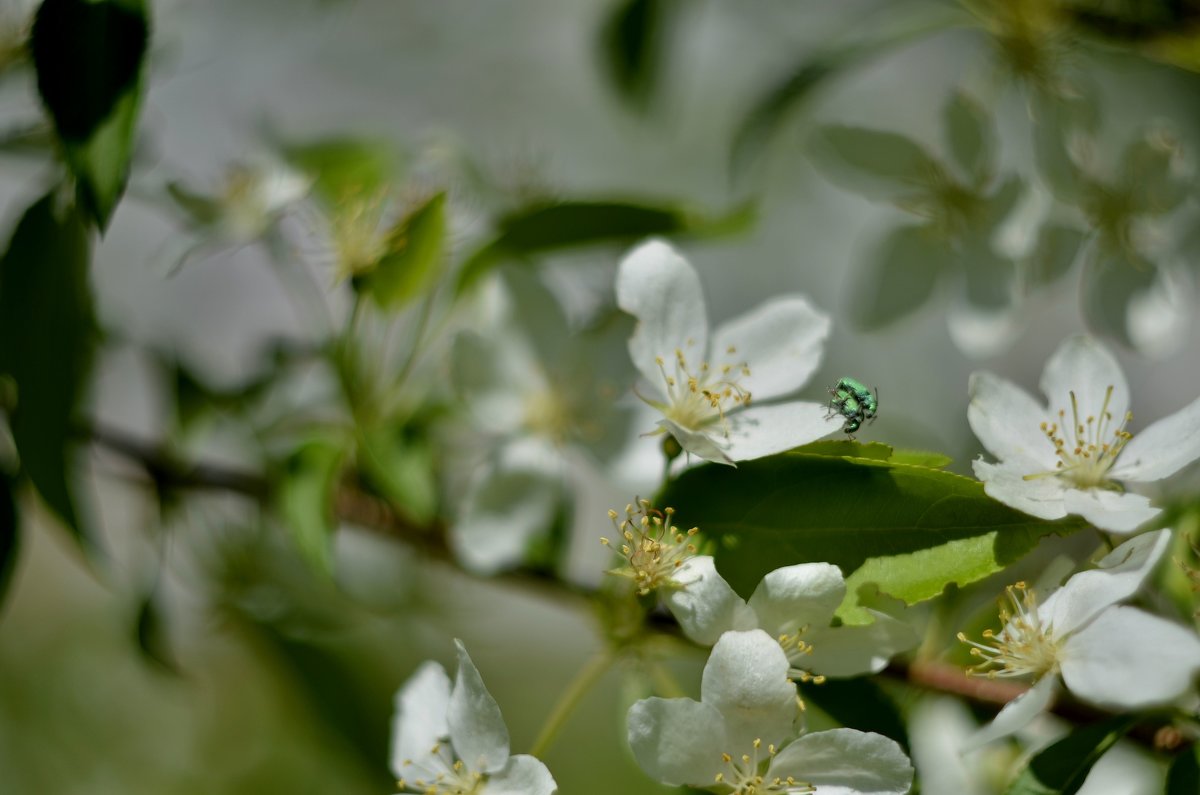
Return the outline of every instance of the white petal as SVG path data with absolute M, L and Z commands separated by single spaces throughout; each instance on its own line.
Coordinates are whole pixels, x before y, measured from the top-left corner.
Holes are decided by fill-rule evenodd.
M 547 767 L 537 758 L 527 755 L 518 755 L 510 757 L 506 767 L 498 773 L 490 777 L 482 791 L 486 795 L 552 795 L 557 792 L 557 785 Z
M 1054 475 L 1027 479 L 1023 476 L 1032 473 L 1019 463 L 1015 464 L 1002 463 L 994 465 L 977 459 L 971 463 L 976 476 L 984 483 L 985 491 L 988 495 L 1011 507 L 1031 515 L 1050 520 L 1059 519 L 1068 514 L 1063 501 L 1066 488 L 1062 480 Z
M 724 764 L 720 754 L 729 750 L 722 715 L 714 707 L 685 698 L 669 699 L 651 698 L 638 701 L 631 707 L 627 716 L 628 742 L 639 765 L 652 778 L 670 785 L 710 786 Z
M 838 416 L 829 417 L 828 407 L 822 404 L 795 401 L 766 406 L 752 406 L 728 416 L 729 434 L 724 453 L 734 461 L 750 460 L 785 451 L 817 440 L 840 429 L 842 425 L 842 418 Z
M 698 276 L 690 264 L 663 240 L 646 241 L 625 256 L 619 266 L 616 282 L 617 303 L 621 309 L 635 317 L 639 323 L 628 343 L 632 361 L 646 379 L 662 392 L 665 387 L 656 359 L 660 357 L 672 368 L 677 349 L 681 349 L 692 359 L 699 361 L 707 355 L 708 324 L 704 299 Z
M 1128 409 L 1130 400 L 1128 385 L 1118 363 L 1108 349 L 1090 337 L 1078 335 L 1066 339 L 1046 363 L 1041 380 L 1041 387 L 1049 402 L 1050 413 L 1056 417 L 1062 409 L 1068 429 L 1073 424 L 1075 415 L 1072 408 L 1070 393 L 1074 392 L 1077 401 L 1078 419 L 1083 424 L 1088 416 L 1100 416 L 1108 387 L 1113 386 L 1113 392 L 1105 410 L 1112 415 L 1114 422 L 1119 424 Z
M 426 761 L 436 759 L 430 755 L 430 749 L 449 734 L 447 718 L 451 687 L 449 678 L 441 665 L 433 661 L 424 662 L 396 693 L 392 729 L 390 767 L 396 778 L 427 779 L 442 771 L 443 765 L 429 766 Z
M 713 558 L 709 556 L 697 556 L 684 561 L 673 578 L 680 587 L 666 590 L 664 602 L 688 638 L 703 645 L 714 645 L 724 631 L 753 627 L 753 617 L 745 603 L 715 569 Z
M 715 330 L 709 364 L 716 367 L 726 364 L 748 366 L 751 375 L 741 377 L 738 382 L 757 400 L 767 400 L 794 392 L 805 384 L 820 363 L 823 345 L 829 333 L 830 323 L 828 316 L 813 307 L 804 296 L 790 295 L 771 299 L 745 315 L 726 322 Z
M 494 332 L 487 336 L 471 332 L 462 332 L 454 340 L 451 359 L 451 375 L 456 391 L 470 409 L 474 424 L 487 433 L 506 434 L 517 432 L 526 421 L 530 398 L 548 388 L 544 375 L 526 344 L 512 335 Z
M 1200 640 L 1192 630 L 1132 607 L 1118 606 L 1104 611 L 1083 629 L 1068 639 L 1061 655 L 1062 675 L 1066 685 L 1076 696 L 1101 706 L 1130 709 L 1165 703 L 1181 695 L 1189 688 L 1200 667 Z
M 868 625 L 835 627 L 813 631 L 804 635 L 804 639 L 813 645 L 812 652 L 805 657 L 801 666 L 811 672 L 835 678 L 852 677 L 882 671 L 893 656 L 916 646 L 918 639 L 916 632 L 906 623 L 885 614 L 872 611 L 876 621 Z
M 1054 628 L 1056 636 L 1062 637 L 1082 627 L 1103 610 L 1134 595 L 1170 546 L 1171 536 L 1169 529 L 1138 536 L 1120 545 L 1097 564 L 1100 568 L 1075 574 L 1058 590 L 1042 603 L 1038 611 L 1040 619 Z
M 1116 533 L 1130 533 L 1146 522 L 1157 516 L 1162 510 L 1151 506 L 1149 498 L 1138 494 L 1101 489 L 1068 489 L 1064 495 L 1064 506 L 1068 513 L 1080 515 L 1096 527 Z
M 764 745 L 778 743 L 788 734 L 797 715 L 796 688 L 787 678 L 789 663 L 779 643 L 765 632 L 758 629 L 744 632 L 734 631 L 724 633 L 714 647 L 703 672 L 701 690 L 703 703 L 714 707 L 723 715 L 731 753 L 748 753 L 755 739 L 760 739 Z
M 1115 479 L 1143 482 L 1160 480 L 1173 474 L 1186 465 L 1200 458 L 1200 398 L 1181 410 L 1159 420 L 1134 436 L 1120 453 L 1110 475 Z
M 826 563 L 805 563 L 780 568 L 766 574 L 748 601 L 758 620 L 758 626 L 773 635 L 790 634 L 802 627 L 826 628 L 845 595 L 845 585 L 841 570 L 836 566 Z
M 820 795 L 904 795 L 911 787 L 914 771 L 908 757 L 895 741 L 878 734 L 842 728 L 804 735 L 780 751 L 771 762 L 767 779 L 793 777 L 800 781 L 815 785 Z
M 498 705 L 486 688 L 478 671 L 461 642 L 456 640 L 458 667 L 454 686 L 451 692 L 447 716 L 451 741 L 457 756 L 470 771 L 484 773 L 496 772 L 507 764 L 509 757 L 509 735 Z
M 1022 729 L 1047 708 L 1057 691 L 1058 675 L 1046 675 L 1037 681 L 1032 688 L 1005 705 L 992 722 L 975 733 L 964 742 L 961 749 L 964 753 L 976 749 L 993 740 L 1008 736 Z
M 668 419 L 662 419 L 657 424 L 667 430 L 679 443 L 683 450 L 704 460 L 716 463 L 733 465 L 733 462 L 725 452 L 725 443 L 720 424 L 712 424 L 699 431 L 685 428 Z
M 964 299 L 952 302 L 947 311 L 947 325 L 950 336 L 956 347 L 970 358 L 981 359 L 996 355 L 1008 349 L 1026 327 L 1022 323 L 1025 314 L 1022 307 L 1015 303 L 996 308 L 986 308 L 974 305 Z
M 987 372 L 976 372 L 970 376 L 969 387 L 968 421 L 973 431 L 987 450 L 1002 461 L 1029 462 L 1031 469 L 1053 470 L 1057 459 L 1054 445 L 1040 429 L 1040 425 L 1048 420 L 1047 411 L 1026 392 L 1010 382 Z
M 1130 340 L 1139 352 L 1152 358 L 1163 359 L 1179 351 L 1186 342 L 1191 318 L 1194 286 L 1188 272 L 1181 268 L 1157 268 L 1157 278 L 1150 287 L 1130 295 L 1126 309 L 1126 326 Z

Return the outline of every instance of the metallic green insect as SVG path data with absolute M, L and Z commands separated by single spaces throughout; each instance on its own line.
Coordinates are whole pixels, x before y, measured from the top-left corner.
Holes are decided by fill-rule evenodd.
M 852 378 L 842 377 L 829 391 L 832 397 L 829 406 L 831 412 L 829 416 L 841 415 L 845 420 L 842 430 L 853 440 L 852 434 L 859 429 L 864 422 L 872 421 L 876 416 L 878 409 L 878 391 L 873 392 L 862 383 Z

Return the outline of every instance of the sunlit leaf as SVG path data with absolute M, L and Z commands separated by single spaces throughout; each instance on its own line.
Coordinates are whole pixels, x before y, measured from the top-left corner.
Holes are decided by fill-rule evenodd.
M 882 240 L 856 276 L 854 289 L 849 298 L 849 316 L 861 329 L 872 330 L 886 326 L 916 311 L 932 297 L 940 276 L 954 266 L 956 257 L 948 242 L 929 226 L 900 226 Z
M 313 191 L 321 199 L 333 206 L 351 196 L 374 197 L 386 191 L 397 177 L 402 161 L 394 146 L 382 140 L 342 137 L 332 137 L 309 143 L 283 146 L 284 156 L 292 166 L 314 179 Z
M 668 0 L 619 0 L 602 26 L 600 36 L 600 51 L 602 62 L 609 77 L 624 98 L 639 106 L 644 106 L 653 95 L 663 60 L 664 30 L 667 23 Z
M 1123 736 L 1136 721 L 1135 717 L 1126 715 L 1115 717 L 1101 723 L 1076 728 L 1069 735 L 1037 753 L 1030 761 L 1028 765 L 1008 787 L 1005 795 L 1072 795 L 1080 789 L 1095 763 Z
M 104 229 L 126 185 L 140 104 L 142 67 L 149 41 L 149 24 L 144 0 L 44 0 L 36 15 L 31 38 L 31 47 L 40 95 L 54 123 L 67 160 L 77 180 L 80 201 L 97 225 Z
M 811 156 L 815 165 L 835 183 L 871 198 L 895 200 L 932 190 L 942 179 L 942 167 L 920 144 L 896 133 L 839 125 L 828 125 L 820 128 L 811 138 Z
M 946 103 L 943 112 L 947 143 L 954 161 L 977 186 L 987 181 L 994 165 L 996 143 L 990 117 L 981 105 L 972 98 L 957 90 Z
M 336 527 L 333 505 L 333 498 L 345 451 L 342 446 L 330 440 L 314 439 L 304 444 L 289 457 L 277 489 L 276 504 L 298 549 L 313 569 L 326 575 L 332 574 L 332 538 Z
M 355 289 L 371 297 L 382 310 L 396 310 L 423 292 L 437 274 L 444 260 L 446 236 L 445 193 L 437 193 L 399 221 L 389 233 L 389 250 L 370 271 L 354 278 Z
M 44 500 L 81 541 L 84 537 L 69 482 L 71 465 L 69 449 L 74 414 L 87 384 L 96 332 L 89 276 L 90 242 L 84 222 L 74 206 L 60 208 L 54 191 L 34 203 L 20 219 L 0 266 L 0 372 L 6 372 L 17 382 L 18 404 L 11 417 L 11 430 L 20 456 L 22 473 L 30 479 Z

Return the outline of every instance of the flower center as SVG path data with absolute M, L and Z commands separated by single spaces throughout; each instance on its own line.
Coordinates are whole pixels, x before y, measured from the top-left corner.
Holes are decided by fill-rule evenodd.
M 548 438 L 558 444 L 565 442 L 571 435 L 574 426 L 571 408 L 564 397 L 552 388 L 537 390 L 527 398 L 525 406 L 525 425 L 531 432 Z
M 1059 671 L 1059 648 L 1051 625 L 1042 623 L 1037 611 L 1036 593 L 1021 581 L 1006 589 L 1008 604 L 1001 603 L 999 615 L 1004 625 L 999 634 L 988 630 L 983 632 L 984 643 L 970 641 L 961 631 L 957 636 L 959 640 L 971 646 L 970 654 L 981 660 L 969 670 L 971 674 L 990 677 L 1014 677 L 1030 674 L 1038 676 Z
M 632 503 L 626 506 L 624 519 L 618 522 L 619 514 L 611 509 L 608 515 L 623 541 L 619 550 L 626 564 L 608 573 L 633 579 L 640 596 L 662 587 L 679 587 L 673 577 L 686 560 L 698 553 L 693 538 L 699 531 L 694 527 L 684 532 L 669 523 L 675 510 L 669 507 L 660 512 L 653 508 L 648 500 L 637 500 L 637 510 Z M 613 547 L 612 540 L 601 537 L 603 545 Z
M 401 778 L 396 782 L 400 793 L 419 793 L 423 795 L 474 795 L 482 790 L 485 779 L 484 774 L 469 770 L 463 762 L 455 758 L 447 742 L 438 742 L 430 750 L 427 758 L 418 762 L 404 760 L 403 767 L 413 767 L 416 774 L 414 778 Z
M 808 625 L 798 628 L 795 632 L 779 634 L 777 640 L 784 651 L 791 666 L 788 673 L 789 679 L 805 683 L 821 684 L 826 680 L 826 676 L 814 674 L 803 666 L 804 658 L 812 654 L 814 646 L 801 638 L 808 629 Z
M 729 362 L 714 366 L 703 360 L 693 369 L 682 349 L 676 349 L 674 367 L 669 370 L 662 356 L 656 359 L 666 387 L 667 403 L 662 409 L 665 417 L 683 428 L 698 430 L 719 421 L 727 437 L 728 431 L 725 421 L 727 412 L 750 403 L 751 393 L 739 384 L 739 379 L 750 375 L 749 366 L 744 362 L 737 363 Z M 727 356 L 736 355 L 736 349 L 731 345 L 725 352 Z
M 735 756 L 728 753 L 721 754 L 726 769 L 716 774 L 714 784 L 732 788 L 730 795 L 765 795 L 769 793 L 786 793 L 793 795 L 816 792 L 816 787 L 809 783 L 798 781 L 793 776 L 768 778 L 760 771 L 778 751 L 772 743 L 766 746 L 766 755 L 762 754 L 762 739 L 754 739 L 752 753 Z
M 1057 423 L 1042 422 L 1040 428 L 1054 448 L 1058 459 L 1055 470 L 1023 476 L 1025 480 L 1048 476 L 1057 476 L 1067 479 L 1080 488 L 1104 487 L 1109 485 L 1107 474 L 1122 449 L 1133 436 L 1124 428 L 1132 418 L 1132 412 L 1127 411 L 1119 424 L 1115 426 L 1112 413 L 1108 410 L 1113 391 L 1111 384 L 1107 389 L 1099 415 L 1088 415 L 1085 419 L 1080 416 L 1075 391 L 1070 392 L 1072 416 L 1068 425 L 1065 410 L 1059 409 Z

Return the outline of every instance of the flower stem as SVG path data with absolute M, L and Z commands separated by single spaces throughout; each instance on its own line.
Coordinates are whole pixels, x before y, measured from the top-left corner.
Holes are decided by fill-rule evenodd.
M 530 751 L 531 755 L 540 758 L 552 743 L 571 713 L 583 697 L 609 668 L 614 660 L 614 655 L 608 650 L 594 656 L 578 673 L 560 697 L 558 702 L 546 720 Z

